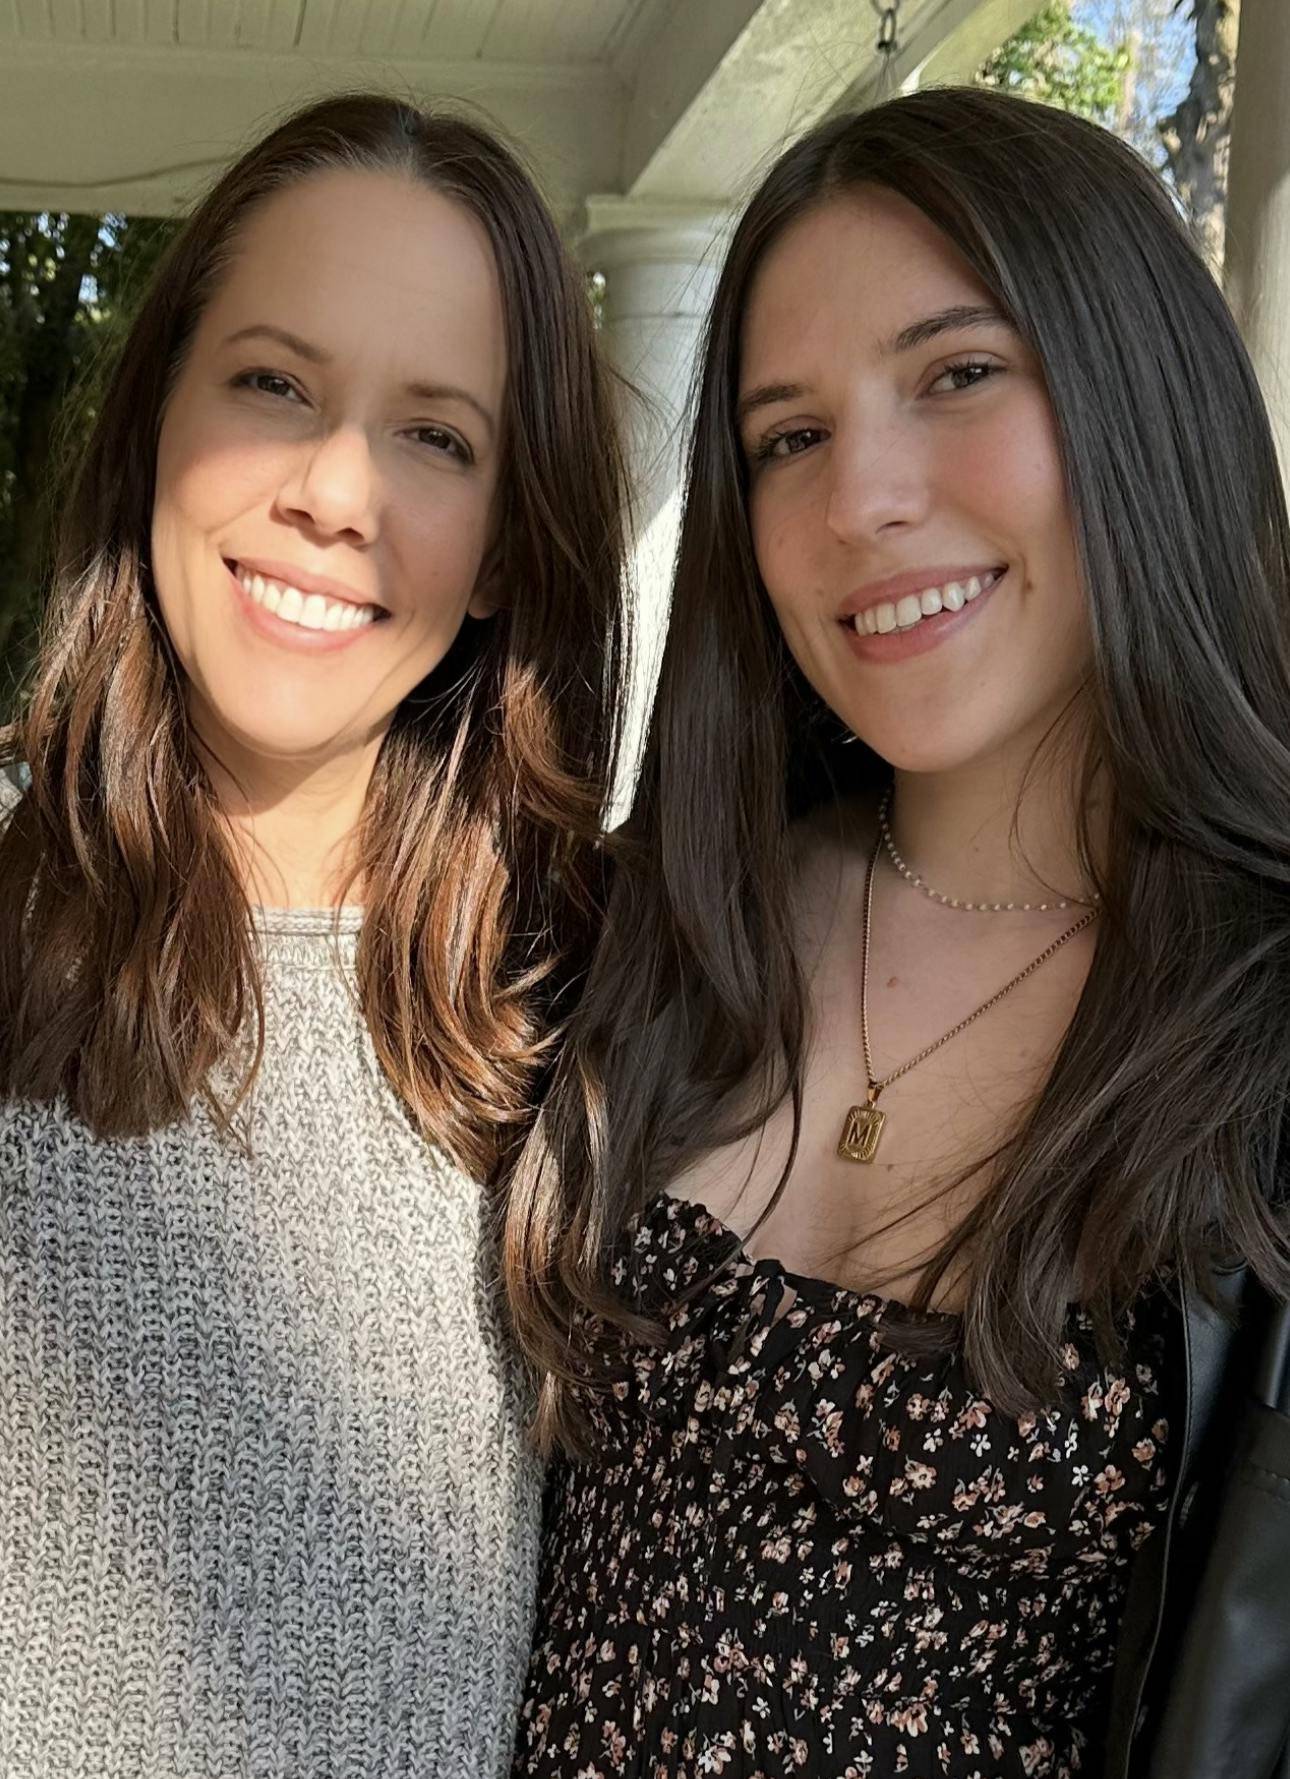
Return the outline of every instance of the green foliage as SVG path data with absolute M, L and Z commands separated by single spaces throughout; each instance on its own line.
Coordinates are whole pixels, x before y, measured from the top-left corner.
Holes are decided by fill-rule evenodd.
M 92 369 L 117 337 L 176 225 L 169 220 L 56 214 L 0 213 L 0 711 L 21 663 L 40 602 L 51 506 L 57 480 L 60 421 L 71 402 L 84 411 Z
M 1114 124 L 1123 107 L 1131 54 L 1126 44 L 1111 48 L 1102 43 L 1094 32 L 1074 22 L 1068 0 L 1051 0 L 991 56 L 976 76 L 979 83 L 1043 102 L 1107 125 Z

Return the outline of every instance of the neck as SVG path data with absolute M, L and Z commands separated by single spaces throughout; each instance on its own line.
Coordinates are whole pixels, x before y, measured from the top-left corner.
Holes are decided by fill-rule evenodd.
M 935 891 L 963 902 L 1022 906 L 1066 899 L 1089 903 L 1094 895 L 1078 852 L 1075 776 L 1069 762 L 1033 766 L 1029 758 L 1019 765 L 994 758 L 942 773 L 897 773 L 889 815 L 894 841 L 907 866 Z
M 318 759 L 266 759 L 222 741 L 218 750 L 204 748 L 205 763 L 228 829 L 249 901 L 256 905 L 295 908 L 333 906 L 362 899 L 362 881 L 354 879 L 356 839 L 380 743 L 379 737 L 351 751 Z

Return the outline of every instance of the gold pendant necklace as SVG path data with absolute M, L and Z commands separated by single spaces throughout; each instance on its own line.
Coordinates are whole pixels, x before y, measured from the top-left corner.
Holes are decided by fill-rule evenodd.
M 1098 916 L 1098 907 L 1091 908 L 1029 964 L 984 1003 L 939 1038 L 881 1079 L 875 1078 L 870 1044 L 867 1001 L 873 886 L 876 865 L 883 845 L 883 835 L 880 827 L 868 863 L 865 882 L 862 950 L 861 1005 L 861 1032 L 867 1083 L 865 1103 L 849 1107 L 836 1151 L 841 1158 L 858 1163 L 872 1163 L 877 1152 L 887 1117 L 877 1106 L 878 1097 L 889 1085 L 921 1063 L 996 1005 Z

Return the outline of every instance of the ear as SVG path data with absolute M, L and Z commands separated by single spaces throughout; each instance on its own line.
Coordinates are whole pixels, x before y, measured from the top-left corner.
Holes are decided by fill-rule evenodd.
M 502 553 L 499 543 L 495 540 L 489 546 L 482 563 L 467 609 L 470 616 L 480 620 L 488 619 L 509 606 L 510 600 L 503 588 Z

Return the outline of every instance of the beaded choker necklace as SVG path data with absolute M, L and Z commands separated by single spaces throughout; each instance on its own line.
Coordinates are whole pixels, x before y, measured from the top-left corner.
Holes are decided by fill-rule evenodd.
M 1040 903 L 1000 903 L 976 902 L 949 897 L 931 887 L 905 863 L 895 846 L 891 831 L 889 816 L 893 793 L 892 787 L 888 787 L 879 806 L 878 822 L 883 845 L 893 866 L 904 880 L 933 900 L 947 907 L 976 912 L 1038 912 L 1065 911 L 1073 907 L 1096 907 L 1101 899 L 1095 895 L 1088 904 L 1072 898 Z

